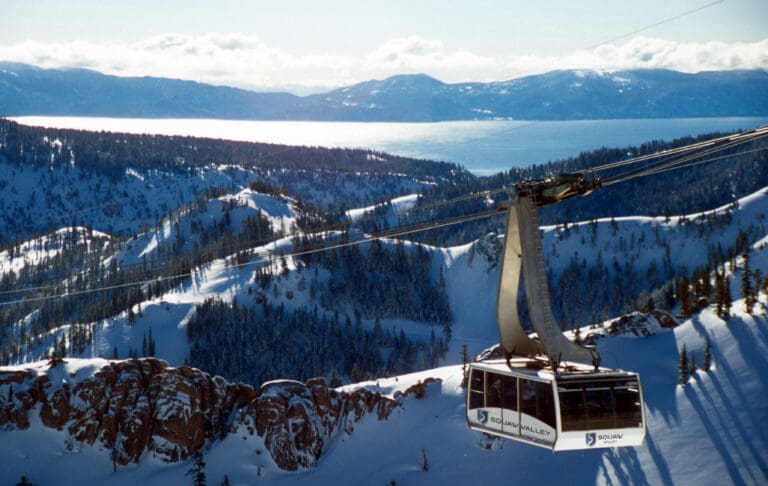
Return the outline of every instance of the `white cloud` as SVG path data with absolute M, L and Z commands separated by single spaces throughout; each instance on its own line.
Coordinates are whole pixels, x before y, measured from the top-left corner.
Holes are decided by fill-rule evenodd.
M 423 72 L 447 81 L 459 80 L 464 81 L 472 79 L 495 70 L 499 61 L 491 57 L 478 55 L 467 50 L 448 51 L 441 41 L 412 37 L 393 39 L 376 48 L 364 56 L 361 65 L 362 71 L 382 74 Z
M 583 67 L 611 69 L 646 68 L 664 68 L 687 72 L 693 72 L 717 70 L 768 68 L 768 39 L 752 43 L 727 43 L 715 41 L 700 43 L 681 43 L 651 38 L 637 37 L 622 45 L 602 45 L 589 52 L 583 53 L 576 59 L 570 60 L 582 63 Z
M 768 39 L 752 43 L 727 43 L 721 42 L 683 43 L 637 36 L 623 44 L 605 44 L 589 50 L 578 50 L 558 56 L 518 56 L 486 55 L 463 49 L 449 49 L 442 41 L 414 36 L 390 40 L 364 54 L 332 53 L 296 54 L 269 46 L 256 36 L 228 33 L 214 33 L 197 36 L 170 33 L 136 42 L 102 44 L 80 41 L 49 43 L 27 41 L 0 47 L 0 59 L 27 63 L 47 68 L 80 67 L 123 76 L 162 76 L 255 89 L 287 88 L 297 91 L 335 87 L 396 74 L 422 72 L 447 82 L 502 80 L 557 69 L 596 69 L 665 68 L 689 72 L 708 70 L 768 68 Z

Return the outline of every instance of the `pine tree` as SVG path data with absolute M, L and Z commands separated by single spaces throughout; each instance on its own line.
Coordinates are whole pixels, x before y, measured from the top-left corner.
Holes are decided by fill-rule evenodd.
M 56 354 L 57 357 L 62 357 L 60 358 L 66 357 L 66 342 L 65 337 L 66 336 L 62 335 L 60 340 Z
M 425 450 L 423 447 L 422 451 L 423 461 L 422 466 L 422 470 L 426 472 L 427 471 L 429 470 L 429 465 Z
M 701 296 L 709 298 L 712 292 L 712 286 L 710 278 L 709 270 L 702 272 L 701 289 Z
M 756 301 L 754 289 L 752 285 L 752 274 L 749 263 L 749 249 L 748 245 L 743 254 L 742 286 L 742 295 L 744 299 L 746 313 L 751 315 L 753 307 Z
M 723 277 L 719 270 L 715 270 L 715 312 L 718 317 L 723 317 L 724 301 L 724 293 L 725 295 Z
M 695 354 L 692 352 L 690 356 L 688 373 L 689 377 L 695 377 L 696 368 L 695 359 Z
M 680 302 L 681 310 L 681 314 L 683 318 L 687 318 L 691 316 L 692 310 L 692 305 L 690 297 L 689 288 L 689 283 L 687 277 L 683 276 L 680 281 L 678 287 L 678 298 Z
M 730 316 L 730 311 L 732 303 L 730 284 L 730 278 L 724 271 L 721 273 L 716 271 L 716 287 L 715 291 L 716 307 L 716 313 L 722 320 L 728 320 Z
M 202 453 L 199 450 L 194 456 L 194 463 L 192 467 L 186 474 L 188 476 L 192 476 L 194 486 L 206 486 L 205 469 L 206 463 L 204 462 Z
M 149 330 L 148 343 L 148 355 L 151 356 L 156 356 L 156 350 L 155 341 L 152 334 L 152 330 L 150 326 Z
M 688 380 L 689 367 L 688 363 L 687 350 L 684 342 L 680 350 L 680 354 L 678 366 L 679 374 L 679 378 L 678 383 L 684 387 Z
M 702 369 L 703 371 L 708 372 L 710 368 L 711 360 L 711 342 L 708 336 L 705 341 L 703 356 Z

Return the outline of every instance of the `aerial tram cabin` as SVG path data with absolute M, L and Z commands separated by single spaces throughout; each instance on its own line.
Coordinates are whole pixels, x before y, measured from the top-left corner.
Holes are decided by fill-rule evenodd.
M 508 213 L 497 300 L 497 317 L 502 357 L 470 363 L 466 407 L 468 427 L 489 434 L 519 441 L 557 451 L 642 445 L 645 435 L 645 413 L 640 377 L 635 373 L 599 367 L 600 357 L 596 349 L 574 343 L 563 335 L 552 314 L 536 208 L 576 195 L 584 195 L 601 186 L 599 177 L 587 181 L 582 174 L 565 174 L 552 179 L 519 183 L 506 208 Z M 526 285 L 526 296 L 530 318 L 537 336 L 533 340 L 521 324 L 518 307 L 518 291 L 522 279 Z
M 566 372 L 553 373 L 547 366 L 537 369 L 531 365 L 536 362 L 526 358 L 512 358 L 509 362 L 502 360 L 474 363 L 470 366 L 467 399 L 467 420 L 470 428 L 486 433 L 550 449 L 554 451 L 642 445 L 645 434 L 645 417 L 641 384 L 637 374 L 629 372 L 601 369 L 596 372 L 589 366 L 578 366 Z

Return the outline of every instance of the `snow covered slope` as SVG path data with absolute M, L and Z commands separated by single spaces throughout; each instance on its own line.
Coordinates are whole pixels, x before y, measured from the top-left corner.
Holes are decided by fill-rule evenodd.
M 232 484 L 391 484 L 505 484 L 523 482 L 542 484 L 765 484 L 768 479 L 768 430 L 763 426 L 768 418 L 768 404 L 765 400 L 766 381 L 763 375 L 768 347 L 767 295 L 762 294 L 754 317 L 738 311 L 743 302 L 734 302 L 734 317 L 724 323 L 708 309 L 673 330 L 663 330 L 650 337 L 617 336 L 599 340 L 599 347 L 607 365 L 619 365 L 642 374 L 648 417 L 648 434 L 643 447 L 558 453 L 498 439 L 490 439 L 467 428 L 460 366 L 455 365 L 403 376 L 347 386 L 347 391 L 363 386 L 390 396 L 430 377 L 440 380 L 426 385 L 425 398 L 406 397 L 386 421 L 367 416 L 325 446 L 318 467 L 291 473 L 279 469 L 265 450 L 263 440 L 248 433 L 244 425 L 222 441 L 214 441 L 204 452 L 208 484 L 219 484 L 226 476 Z M 148 456 L 113 473 L 108 452 L 94 447 L 67 449 L 66 434 L 43 426 L 33 411 L 30 429 L 0 432 L 0 476 L 5 484 L 26 475 L 37 484 L 181 484 L 190 480 L 185 476 L 193 461 L 167 464 Z M 711 339 L 713 362 L 709 373 L 699 370 L 684 388 L 677 384 L 678 350 L 684 342 L 700 364 L 705 337 Z M 72 382 L 94 373 L 97 362 L 71 360 Z M 52 380 L 65 379 L 52 374 Z
M 768 295 L 762 292 L 752 316 L 745 313 L 739 285 L 732 285 L 732 318 L 726 322 L 716 316 L 711 305 L 672 330 L 655 329 L 656 334 L 646 337 L 619 335 L 596 340 L 605 365 L 639 372 L 644 386 L 649 429 L 644 446 L 634 448 L 557 453 L 498 439 L 490 439 L 467 428 L 459 364 L 345 387 L 347 391 L 362 387 L 391 396 L 431 377 L 440 380 L 427 385 L 424 399 L 407 397 L 384 422 L 368 415 L 325 445 L 317 467 L 292 473 L 281 470 L 266 451 L 262 439 L 248 433 L 246 424 L 204 449 L 208 483 L 219 484 L 226 476 L 232 484 L 332 484 L 493 484 L 528 481 L 543 484 L 765 484 L 768 480 L 768 404 L 765 400 L 768 384 L 763 373 L 768 365 Z M 16 481 L 25 474 L 38 484 L 151 484 L 184 483 L 192 461 L 168 464 L 148 456 L 113 473 L 108 452 L 95 447 L 69 448 L 66 433 L 43 426 L 33 409 L 30 429 L 0 432 L 0 478 L 5 482 Z M 184 354 L 184 319 L 202 295 L 244 296 L 251 270 L 214 263 L 199 271 L 191 285 L 173 291 L 156 302 L 147 303 L 133 329 L 117 318 L 97 325 L 95 343 L 88 352 L 97 355 L 113 343 L 134 342 L 151 323 L 160 353 L 180 362 Z M 453 350 L 465 342 L 477 348 L 495 343 L 494 302 L 497 269 L 493 268 L 499 239 L 491 235 L 469 246 L 432 250 L 435 271 L 444 268 L 447 289 L 455 312 Z M 709 371 L 698 370 L 684 387 L 678 385 L 678 355 L 683 343 L 697 364 L 702 364 L 705 339 L 712 342 L 712 365 Z M 757 194 L 741 201 L 728 219 L 736 226 L 763 218 L 765 194 Z M 750 267 L 768 275 L 768 236 L 752 245 Z M 73 377 L 51 376 L 52 380 L 80 380 L 96 371 L 95 361 L 72 361 Z M 723 267 L 734 283 L 740 281 L 743 261 L 738 257 Z M 723 233 L 736 230 L 724 222 Z M 602 246 L 614 241 L 606 237 L 599 240 Z M 681 222 L 673 218 L 667 225 L 672 227 Z M 41 367 L 33 363 L 15 368 Z M 621 235 L 623 221 L 616 221 Z M 585 328 L 582 333 L 601 332 Z
M 592 262 L 600 259 L 612 272 L 617 266 L 629 278 L 645 279 L 650 267 L 655 266 L 662 271 L 665 260 L 692 270 L 706 261 L 709 249 L 719 244 L 724 248 L 732 245 L 738 234 L 750 226 L 766 235 L 764 221 L 768 212 L 768 195 L 762 190 L 740 200 L 735 204 L 704 213 L 666 219 L 638 217 L 580 223 L 563 227 L 544 227 L 543 243 L 549 270 L 556 280 L 574 259 Z M 174 365 L 181 365 L 189 353 L 185 327 L 196 305 L 211 297 L 247 302 L 253 300 L 253 274 L 264 262 L 238 266 L 231 265 L 223 258 L 195 270 L 191 281 L 176 287 L 159 297 L 134 306 L 135 322 L 129 326 L 127 312 L 93 324 L 94 341 L 79 357 L 110 357 L 115 349 L 122 358 L 132 349 L 141 349 L 142 338 L 151 330 L 158 345 L 156 355 Z M 473 356 L 498 341 L 495 313 L 501 243 L 497 235 L 489 234 L 470 244 L 449 248 L 423 246 L 432 256 L 432 275 L 435 280 L 442 271 L 453 317 L 452 338 L 446 363 L 459 363 L 463 344 L 468 344 L 469 355 Z M 267 214 L 275 225 L 289 226 L 294 217 L 291 205 L 280 199 L 255 193 L 247 189 L 237 194 L 212 200 L 205 216 L 213 222 L 222 216 L 222 208 L 227 200 L 240 201 L 238 208 L 232 211 L 233 222 L 251 214 Z M 289 310 L 313 304 L 309 290 L 300 283 L 302 278 L 293 259 L 287 258 L 286 272 L 279 279 L 280 292 L 269 300 L 275 305 L 283 305 Z M 136 236 L 115 257 L 122 263 L 139 263 L 143 255 L 151 255 L 156 242 L 175 240 L 177 230 L 174 224 L 164 223 L 161 228 Z M 383 319 L 382 326 L 397 331 L 404 330 L 409 337 L 428 339 L 433 327 L 422 323 L 397 319 Z M 51 348 L 54 338 L 59 339 L 70 329 L 65 326 L 41 338 L 37 346 L 26 348 L 19 362 L 39 360 Z M 288 237 L 252 250 L 257 254 L 265 252 L 291 251 L 291 242 Z M 718 231 L 712 240 L 698 236 L 698 226 L 717 225 Z M 178 224 L 189 244 L 192 240 L 189 230 L 190 220 L 181 216 Z M 740 295 L 740 288 L 733 277 L 732 295 L 737 299 Z M 576 321 L 582 326 L 594 323 L 585 317 Z M 373 328 L 373 321 L 364 319 L 363 327 Z M 383 241 L 384 246 L 395 248 L 395 241 Z M 325 269 L 319 272 L 319 279 L 329 278 Z M 416 244 L 405 242 L 405 248 L 413 250 Z M 768 266 L 763 266 L 762 275 L 768 274 Z

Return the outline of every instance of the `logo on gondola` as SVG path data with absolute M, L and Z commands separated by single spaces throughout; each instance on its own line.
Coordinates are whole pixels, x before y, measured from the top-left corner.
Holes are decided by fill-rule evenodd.
M 486 424 L 488 420 L 489 416 L 487 411 L 485 410 L 478 409 L 477 412 L 477 420 L 482 424 Z
M 585 437 L 586 445 L 590 447 L 595 445 L 596 441 L 596 434 L 594 433 L 587 433 Z

